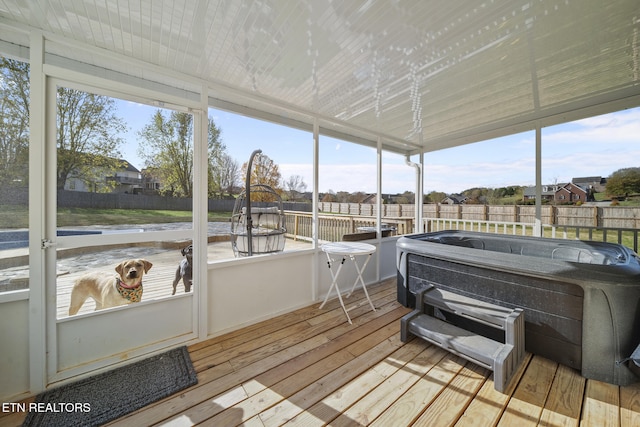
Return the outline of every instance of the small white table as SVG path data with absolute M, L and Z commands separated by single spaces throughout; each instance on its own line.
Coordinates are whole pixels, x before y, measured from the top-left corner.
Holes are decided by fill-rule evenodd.
M 370 244 L 358 242 L 336 242 L 334 243 L 328 243 L 321 246 L 322 251 L 326 254 L 328 261 L 327 263 L 332 276 L 332 283 L 323 302 L 319 307 L 321 310 L 326 303 L 334 287 L 335 288 L 341 305 L 350 324 L 352 324 L 349 314 L 344 304 L 338 284 L 338 278 L 343 265 L 348 258 L 352 261 L 357 271 L 357 278 L 353 285 L 351 291 L 346 295 L 347 299 L 353 292 L 360 281 L 366 297 L 373 311 L 377 311 L 376 310 L 369 296 L 363 279 L 362 274 L 373 253 L 376 251 L 376 247 Z M 340 263 L 335 273 L 331 266 L 337 261 L 341 262 Z M 359 267 L 357 257 L 365 257 L 363 264 Z

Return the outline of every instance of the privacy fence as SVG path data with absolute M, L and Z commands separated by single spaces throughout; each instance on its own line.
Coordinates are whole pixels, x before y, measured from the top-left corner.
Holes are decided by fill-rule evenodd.
M 192 210 L 192 198 L 167 197 L 151 195 L 116 193 L 97 193 L 70 191 L 57 191 L 57 206 L 63 208 L 70 208 L 121 209 L 175 210 L 186 211 Z M 7 205 L 28 205 L 28 190 L 24 188 L 6 188 L 0 192 L 0 204 Z M 231 199 L 208 199 L 208 210 L 218 212 L 232 212 L 235 200 Z M 283 209 L 307 212 L 311 212 L 311 202 L 283 202 Z
M 640 229 L 640 207 L 586 206 L 561 206 L 546 205 L 541 207 L 542 223 L 551 225 L 608 228 Z M 423 218 L 434 218 L 534 224 L 535 220 L 535 206 L 505 205 L 454 205 L 424 204 L 423 209 Z M 321 212 L 349 215 L 368 216 L 375 217 L 377 213 L 377 206 L 369 204 L 322 202 L 318 205 Z M 382 218 L 388 218 L 415 217 L 415 206 L 411 204 L 394 204 L 392 205 L 382 205 Z
M 147 195 L 117 194 L 86 193 L 66 191 L 58 191 L 58 207 L 82 207 L 104 209 L 141 209 L 164 210 L 179 210 L 188 211 L 192 209 L 192 198 L 186 198 L 168 197 Z M 216 212 L 229 212 L 233 211 L 235 199 L 208 199 L 208 210 Z M 299 202 L 283 202 L 284 209 L 302 211 L 311 211 L 311 203 Z

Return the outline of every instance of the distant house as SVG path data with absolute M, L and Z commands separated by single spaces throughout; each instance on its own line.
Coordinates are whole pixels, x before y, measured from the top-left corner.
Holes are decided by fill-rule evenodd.
M 548 185 L 543 185 L 541 189 L 542 200 L 552 201 L 555 197 L 555 193 L 565 184 L 552 184 Z M 536 196 L 536 186 L 528 186 L 530 187 L 525 187 L 523 195 L 524 200 L 535 200 Z
M 142 169 L 142 179 L 143 183 L 142 188 L 142 192 L 145 194 L 159 194 L 161 187 L 161 178 L 155 173 L 153 169 L 149 168 Z
M 589 189 L 593 192 L 602 193 L 600 192 L 605 192 L 607 179 L 600 176 L 594 176 L 592 177 L 581 177 L 573 178 L 571 182 L 585 189 Z
M 542 201 L 553 201 L 557 203 L 574 203 L 578 201 L 586 202 L 592 201 L 594 192 L 600 192 L 604 191 L 606 183 L 606 179 L 598 176 L 592 177 L 583 177 L 573 178 L 571 183 L 565 183 L 546 185 L 542 185 Z M 528 200 L 533 201 L 536 197 L 535 193 L 537 191 L 535 186 L 525 187 L 523 197 L 525 201 Z
M 141 172 L 135 167 L 125 160 L 120 160 L 122 167 L 114 172 L 113 176 L 107 176 L 106 179 L 115 183 L 114 193 L 127 193 L 132 194 L 140 192 L 142 189 L 142 185 L 143 181 Z
M 563 186 L 556 191 L 554 199 L 556 203 L 566 203 L 587 202 L 589 197 L 590 193 L 589 189 L 585 188 L 573 183 L 568 183 Z
M 457 194 L 452 194 L 448 196 L 440 203 L 445 204 L 464 204 L 468 199 L 468 197 L 463 195 Z
M 138 193 L 142 188 L 142 177 L 141 172 L 127 161 L 123 159 L 118 160 L 119 167 L 114 169 L 110 168 L 94 167 L 90 178 L 84 178 L 77 176 L 70 176 L 65 183 L 64 189 L 69 191 L 88 192 L 93 192 L 104 191 L 105 186 L 112 188 L 111 192 L 118 193 Z
M 362 199 L 361 203 L 372 204 L 376 204 L 377 202 L 377 194 L 373 193 L 374 194 L 369 194 L 365 197 Z

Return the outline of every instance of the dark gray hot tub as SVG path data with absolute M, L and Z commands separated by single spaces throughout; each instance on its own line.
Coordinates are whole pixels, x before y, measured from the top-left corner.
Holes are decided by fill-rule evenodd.
M 408 307 L 415 307 L 415 292 L 427 283 L 439 288 L 509 308 L 523 308 L 525 315 L 525 339 L 526 350 L 577 369 L 586 377 L 618 385 L 627 385 L 639 380 L 626 363 L 619 363 L 632 354 L 640 342 L 640 264 L 637 254 L 622 245 L 608 243 L 526 237 L 459 231 L 445 231 L 401 237 L 397 242 L 397 301 Z M 453 323 L 464 322 L 464 319 L 447 318 Z

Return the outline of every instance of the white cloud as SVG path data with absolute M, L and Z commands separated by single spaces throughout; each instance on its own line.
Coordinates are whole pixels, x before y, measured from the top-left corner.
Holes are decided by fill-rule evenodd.
M 640 109 L 635 109 L 579 120 L 567 125 L 556 126 L 543 130 L 543 144 L 580 144 L 584 146 L 593 144 L 604 145 L 612 145 L 633 142 L 640 142 Z

